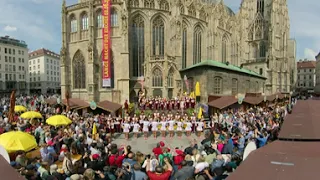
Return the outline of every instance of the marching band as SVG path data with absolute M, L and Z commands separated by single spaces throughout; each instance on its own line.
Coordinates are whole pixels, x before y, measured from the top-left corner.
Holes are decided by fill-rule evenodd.
M 152 132 L 154 138 L 156 139 L 158 135 L 158 132 L 160 132 L 162 138 L 166 138 L 167 134 L 172 139 L 176 133 L 178 137 L 181 138 L 183 132 L 185 132 L 187 136 L 190 136 L 192 132 L 196 133 L 198 137 L 201 137 L 205 125 L 203 117 L 201 119 L 197 119 L 196 115 L 188 116 L 187 114 L 181 115 L 181 113 L 176 113 L 174 116 L 170 111 L 167 115 L 156 112 L 152 115 L 146 116 L 143 111 L 138 118 L 137 114 L 131 117 L 127 115 L 123 118 L 119 117 L 115 118 L 109 115 L 106 120 L 106 130 L 112 134 L 116 132 L 120 133 L 124 133 L 126 139 L 129 139 L 129 133 L 133 133 L 134 137 L 138 138 L 141 133 L 146 140 L 148 137 L 150 132 Z

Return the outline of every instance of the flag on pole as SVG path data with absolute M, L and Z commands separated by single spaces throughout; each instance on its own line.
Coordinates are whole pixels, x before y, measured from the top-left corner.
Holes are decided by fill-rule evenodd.
M 201 119 L 202 117 L 202 107 L 200 106 L 198 114 L 198 119 Z

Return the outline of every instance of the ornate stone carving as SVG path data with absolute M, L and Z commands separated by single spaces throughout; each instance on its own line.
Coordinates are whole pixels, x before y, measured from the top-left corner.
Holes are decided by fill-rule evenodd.
M 91 42 L 89 42 L 88 45 L 88 49 L 87 49 L 89 53 L 89 62 L 92 62 L 93 60 L 93 49 L 94 51 L 93 47 L 93 43 Z
M 60 58 L 62 62 L 62 64 L 65 64 L 66 60 L 66 55 L 67 51 L 65 47 L 62 47 L 60 51 Z
M 125 35 L 128 33 L 128 12 L 126 2 L 124 1 L 121 13 L 122 25 L 122 34 Z

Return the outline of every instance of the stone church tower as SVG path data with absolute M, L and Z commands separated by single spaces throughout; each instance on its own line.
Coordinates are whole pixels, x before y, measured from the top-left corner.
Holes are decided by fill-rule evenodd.
M 295 41 L 289 38 L 289 22 L 287 0 L 242 0 L 239 12 L 235 13 L 220 0 L 112 0 L 111 17 L 111 54 L 112 87 L 108 88 L 102 87 L 102 60 L 101 53 L 103 48 L 102 35 L 103 22 L 102 9 L 102 0 L 79 0 L 77 4 L 67 6 L 63 0 L 62 11 L 61 86 L 63 99 L 68 90 L 72 98 L 79 98 L 89 101 L 93 100 L 97 102 L 107 99 L 119 103 L 127 99 L 132 99 L 136 98 L 141 88 L 141 77 L 144 77 L 144 87 L 147 96 L 160 96 L 168 98 L 172 98 L 177 95 L 180 89 L 184 89 L 184 81 L 180 74 L 181 70 L 191 67 L 204 61 L 211 60 L 249 69 L 267 78 L 265 82 L 260 83 L 254 92 L 261 92 L 267 94 L 272 94 L 280 92 L 290 92 L 290 88 L 295 82 Z M 256 87 L 255 82 L 244 79 L 239 79 L 239 84 L 248 83 L 247 87 Z M 224 89 L 232 89 L 230 77 L 224 77 L 225 84 Z M 191 81 L 189 85 L 194 87 L 195 82 Z M 229 95 L 223 92 L 214 95 Z
M 286 0 L 242 0 L 239 16 L 241 17 L 243 24 L 247 30 L 242 37 L 249 37 L 247 38 L 242 38 L 241 44 L 245 50 L 241 55 L 242 62 L 243 66 L 266 76 L 267 80 L 265 86 L 266 90 L 266 94 L 270 94 L 278 92 L 289 92 L 291 87 L 295 82 L 296 73 L 295 66 L 296 62 L 295 57 L 295 41 L 289 38 L 290 29 L 290 25 L 288 13 L 288 9 Z

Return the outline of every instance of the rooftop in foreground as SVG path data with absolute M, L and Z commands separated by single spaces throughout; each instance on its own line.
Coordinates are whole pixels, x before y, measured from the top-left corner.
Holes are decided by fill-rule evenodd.
M 292 114 L 288 114 L 285 118 L 279 135 L 279 139 L 282 140 L 296 140 L 300 141 L 304 140 L 315 141 L 320 141 L 320 100 L 299 100 L 295 106 L 293 107 Z

